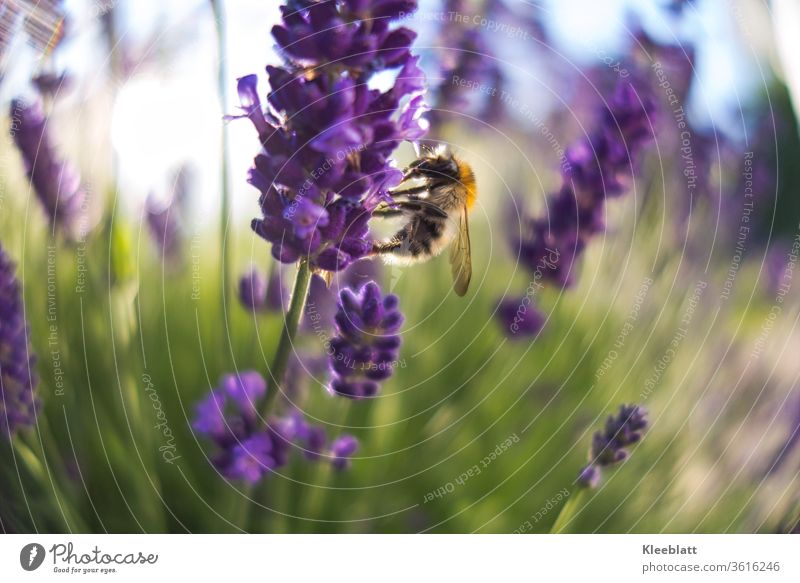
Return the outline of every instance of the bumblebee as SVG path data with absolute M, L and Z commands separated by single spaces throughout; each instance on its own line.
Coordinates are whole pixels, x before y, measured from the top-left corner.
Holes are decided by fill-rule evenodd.
M 419 180 L 417 185 L 391 191 L 392 203 L 379 206 L 373 216 L 387 217 L 404 216 L 408 221 L 390 240 L 376 242 L 373 246 L 373 254 L 382 256 L 387 263 L 411 264 L 425 261 L 440 254 L 450 245 L 450 261 L 455 293 L 460 296 L 466 295 L 472 273 L 468 213 L 475 201 L 477 194 L 474 173 L 468 164 L 454 156 L 445 145 L 441 145 L 435 148 L 420 144 L 418 148 L 418 159 L 409 165 L 398 188 L 409 181 Z

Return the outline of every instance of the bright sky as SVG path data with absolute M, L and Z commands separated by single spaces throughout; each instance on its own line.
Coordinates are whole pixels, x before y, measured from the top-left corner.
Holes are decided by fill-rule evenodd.
M 134 73 L 118 90 L 111 130 L 120 165 L 120 181 L 129 209 L 137 213 L 149 191 L 165 191 L 168 178 L 176 167 L 189 161 L 196 169 L 199 189 L 195 214 L 199 222 L 213 218 L 219 199 L 219 134 L 222 114 L 216 97 L 216 48 L 208 0 L 185 0 L 168 3 L 161 0 L 120 1 L 124 17 L 120 32 L 121 40 L 139 48 L 159 39 L 155 65 Z M 694 95 L 697 112 L 710 121 L 712 112 L 719 127 L 736 128 L 738 103 L 750 99 L 758 85 L 754 83 L 755 61 L 740 48 L 729 0 L 703 0 L 697 8 L 689 6 L 689 32 L 702 39 L 699 68 L 701 90 Z M 548 0 L 543 3 L 551 15 L 548 23 L 559 50 L 578 62 L 588 65 L 597 57 L 586 45 L 598 46 L 610 54 L 620 50 L 628 33 L 624 21 L 625 8 L 649 4 L 641 0 Z M 268 31 L 278 17 L 277 0 L 237 0 L 227 2 L 229 39 L 228 53 L 231 114 L 236 112 L 235 78 L 250 73 L 260 74 L 262 95 L 267 89 L 263 66 L 276 61 Z M 103 2 L 84 0 L 67 0 L 67 8 L 73 16 L 72 37 L 57 56 L 57 65 L 71 69 L 83 82 L 75 98 L 91 93 L 104 69 L 104 51 L 97 13 Z M 255 192 L 244 180 L 257 146 L 254 132 L 247 120 L 230 124 L 234 214 L 243 221 L 257 213 Z M 34 61 L 18 62 L 2 89 L 2 99 L 27 90 L 24 83 Z M 657 10 L 643 10 L 647 22 L 667 37 L 672 34 Z M 525 55 L 510 56 L 521 69 L 533 65 Z M 422 0 L 423 9 L 435 9 L 435 0 Z M 423 26 L 422 43 L 434 28 Z

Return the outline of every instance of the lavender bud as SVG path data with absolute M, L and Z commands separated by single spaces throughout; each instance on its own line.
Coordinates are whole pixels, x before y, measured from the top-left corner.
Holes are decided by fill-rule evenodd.
M 355 399 L 374 397 L 378 390 L 378 382 L 390 377 L 397 361 L 400 342 L 399 330 L 403 320 L 396 297 L 392 295 L 383 297 L 377 283 L 369 282 L 356 295 L 349 289 L 342 290 L 335 320 L 338 335 L 331 340 L 330 364 L 333 375 L 329 388 L 332 393 Z
M 637 405 L 621 405 L 617 415 L 608 416 L 604 429 L 594 433 L 590 453 L 590 462 L 580 473 L 578 479 L 579 484 L 589 487 L 595 487 L 599 482 L 601 475 L 601 469 L 620 463 L 628 458 L 630 454 L 627 448 L 639 441 L 648 425 L 646 410 Z
M 30 183 L 41 203 L 51 223 L 58 227 L 68 238 L 75 238 L 79 227 L 77 219 L 80 213 L 86 197 L 78 172 L 68 163 L 58 157 L 52 144 L 47 129 L 47 119 L 40 103 L 36 102 L 28 104 L 18 98 L 11 102 L 11 135 L 22 156 Z

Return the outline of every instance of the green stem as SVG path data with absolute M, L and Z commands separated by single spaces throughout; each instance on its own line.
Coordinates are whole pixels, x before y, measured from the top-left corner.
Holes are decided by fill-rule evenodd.
M 288 364 L 289 359 L 305 304 L 309 288 L 311 276 L 311 270 L 307 260 L 303 258 L 299 264 L 289 309 L 286 315 L 283 329 L 270 371 L 274 385 L 268 390 L 263 409 L 264 418 L 268 415 L 272 404 L 276 396 L 280 391 Z
M 229 138 L 227 125 L 223 124 L 221 130 L 221 150 L 222 154 L 221 173 L 220 245 L 221 259 L 222 299 L 223 321 L 226 317 L 227 298 L 230 291 L 230 252 L 227 234 L 228 226 L 230 219 L 230 187 L 229 183 L 230 167 L 230 157 Z M 225 13 L 222 0 L 211 0 L 216 32 L 218 55 L 218 98 L 223 115 L 228 112 L 227 87 L 228 82 Z
M 562 533 L 567 533 L 569 524 L 578 513 L 582 506 L 583 500 L 587 491 L 586 487 L 578 487 L 571 498 L 566 501 L 550 531 L 551 534 Z
M 255 490 L 252 485 L 247 484 L 243 488 L 241 493 L 233 488 L 233 494 L 232 505 L 229 519 L 232 524 L 230 528 L 232 533 L 237 533 L 248 532 L 249 524 L 249 518 L 248 513 L 251 509 L 250 499 L 255 494 Z
M 276 396 L 280 392 L 291 352 L 305 305 L 311 278 L 311 270 L 307 259 L 301 259 L 297 272 L 289 309 L 285 316 L 284 325 L 275 355 L 269 371 L 273 382 L 268 391 L 264 402 L 263 415 L 265 419 L 269 416 L 270 410 Z M 244 530 L 248 530 L 255 516 L 248 520 L 247 512 L 252 506 L 243 495 L 234 505 L 233 519 L 235 524 Z M 248 494 L 252 494 L 254 490 L 248 490 Z

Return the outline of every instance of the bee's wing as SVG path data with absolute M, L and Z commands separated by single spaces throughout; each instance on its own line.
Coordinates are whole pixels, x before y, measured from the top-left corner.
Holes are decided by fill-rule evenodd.
M 458 232 L 456 239 L 452 245 L 450 255 L 451 270 L 454 283 L 454 290 L 458 296 L 464 296 L 468 289 L 472 274 L 471 255 L 470 239 L 467 213 L 467 209 L 464 205 L 461 209 L 459 217 Z

